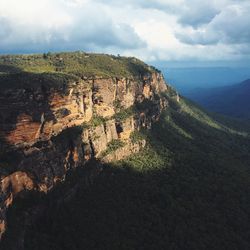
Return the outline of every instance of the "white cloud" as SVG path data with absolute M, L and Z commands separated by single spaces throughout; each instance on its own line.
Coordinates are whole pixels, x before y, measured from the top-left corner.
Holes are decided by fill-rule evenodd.
M 123 22 L 115 23 L 105 12 L 104 6 L 97 4 L 93 4 L 85 0 L 58 0 L 52 1 L 46 0 L 42 0 L 38 2 L 30 0 L 25 0 L 21 1 L 11 0 L 8 2 L 0 0 L 0 17 L 4 17 L 0 21 L 6 28 L 1 31 L 2 40 L 0 42 L 0 49 L 3 51 L 28 51 L 30 49 L 38 51 L 41 50 L 77 50 L 81 49 L 88 50 L 100 50 L 109 47 L 127 48 L 132 49 L 139 46 L 143 47 L 144 45 L 131 26 Z
M 202 1 L 196 0 L 76 0 L 7 0 L 0 0 L 0 53 L 19 52 L 39 52 L 61 50 L 84 50 L 136 56 L 144 60 L 229 60 L 250 58 L 249 51 L 250 36 L 249 32 L 250 20 L 248 16 L 250 9 L 248 0 L 206 0 Z
M 235 44 L 248 43 L 250 46 L 250 20 L 249 15 L 250 9 L 250 5 L 248 2 L 247 4 L 237 5 L 230 5 L 225 8 L 217 15 L 206 25 L 198 28 L 198 29 L 191 28 L 187 29 L 183 32 L 177 34 L 177 37 L 183 42 L 191 44 L 204 44 L 202 45 L 211 44 L 221 43 L 230 44 Z

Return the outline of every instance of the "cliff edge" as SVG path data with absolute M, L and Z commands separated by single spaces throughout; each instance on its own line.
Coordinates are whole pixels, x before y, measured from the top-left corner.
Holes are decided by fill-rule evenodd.
M 128 58 L 94 54 L 87 54 L 82 52 L 53 54 L 13 56 L 4 56 L 0 57 L 0 156 L 0 237 L 7 228 L 6 211 L 18 194 L 27 190 L 36 190 L 42 192 L 47 192 L 59 182 L 63 181 L 68 170 L 73 168 L 82 167 L 91 159 L 98 159 L 104 162 L 109 162 L 121 159 L 139 151 L 146 143 L 145 139 L 136 138 L 136 134 L 141 128 L 150 129 L 151 123 L 158 120 L 162 110 L 168 107 L 168 101 L 164 93 L 168 92 L 169 88 L 160 72 L 135 58 Z

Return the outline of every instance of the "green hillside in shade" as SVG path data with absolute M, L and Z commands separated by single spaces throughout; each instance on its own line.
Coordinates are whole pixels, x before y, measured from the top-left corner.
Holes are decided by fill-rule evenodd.
M 152 130 L 133 134 L 133 139 L 137 140 L 143 137 L 147 139 L 147 146 L 142 152 L 127 159 L 113 164 L 103 166 L 103 171 L 86 185 L 84 177 L 89 168 L 76 170 L 68 175 L 67 181 L 47 196 L 39 198 L 35 195 L 23 201 L 17 202 L 10 210 L 8 216 L 10 223 L 8 232 L 3 243 L 10 246 L 16 231 L 26 225 L 23 231 L 25 242 L 25 249 L 30 250 L 98 249 L 141 250 L 149 249 L 198 250 L 207 249 L 230 250 L 250 248 L 250 227 L 249 223 L 250 213 L 250 140 L 249 133 L 250 129 L 248 124 L 241 128 L 241 125 L 218 117 L 214 118 L 192 103 L 182 98 L 179 104 L 167 96 L 169 100 L 170 106 L 162 115 L 160 120 L 152 126 Z M 43 204 L 44 211 L 35 224 L 23 223 L 23 211 L 31 211 L 37 202 Z M 72 199 L 58 203 L 56 198 L 65 195 L 70 188 L 76 192 Z M 98 162 L 91 162 L 89 167 L 98 166 Z M 75 183 L 81 183 L 74 189 Z

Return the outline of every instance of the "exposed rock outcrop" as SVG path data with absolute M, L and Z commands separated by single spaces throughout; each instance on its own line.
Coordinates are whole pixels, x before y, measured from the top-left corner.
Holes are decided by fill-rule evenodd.
M 0 238 L 6 228 L 6 209 L 13 203 L 13 198 L 21 192 L 27 190 L 35 190 L 47 193 L 58 181 L 63 181 L 68 170 L 83 165 L 92 158 L 102 158 L 103 152 L 107 151 L 109 143 L 116 139 L 125 142 L 123 146 L 105 155 L 102 160 L 108 162 L 121 159 L 139 151 L 146 143 L 144 139 L 133 144 L 130 138 L 131 133 L 138 130 L 142 127 L 150 128 L 152 123 L 158 119 L 162 109 L 167 108 L 167 100 L 160 94 L 168 89 L 161 73 L 154 72 L 133 78 L 82 78 L 77 81 L 71 80 L 60 85 L 52 85 L 48 79 L 34 77 L 32 85 L 24 85 L 14 88 L 10 85 L 0 92 L 0 140 L 1 144 L 0 167 Z M 116 115 L 128 109 L 134 110 L 130 114 L 118 119 Z

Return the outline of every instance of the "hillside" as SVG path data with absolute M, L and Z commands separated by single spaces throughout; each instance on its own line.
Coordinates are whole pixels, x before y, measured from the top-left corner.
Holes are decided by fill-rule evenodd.
M 176 93 L 167 86 L 161 73 L 155 69 L 134 58 L 126 58 L 97 54 L 88 55 L 80 52 L 59 54 L 22 56 L 6 56 L 0 57 L 3 62 L 1 66 L 2 70 L 0 77 L 0 185 L 0 239 L 8 227 L 7 211 L 17 197 L 29 190 L 35 191 L 39 193 L 47 193 L 66 178 L 68 171 L 85 166 L 89 161 L 96 160 L 104 162 L 109 162 L 122 159 L 141 150 L 146 144 L 145 139 L 133 140 L 133 135 L 143 129 L 150 129 L 152 124 L 158 120 L 162 111 L 168 106 L 167 93 L 176 97 Z M 54 61 L 63 61 L 64 68 L 53 70 Z M 93 167 L 92 171 L 97 174 L 101 169 Z M 44 64 L 52 66 L 47 69 Z
M 236 131 L 212 119 L 208 115 L 183 98 L 180 104 L 173 102 L 168 110 L 162 114 L 160 121 L 154 124 L 151 132 L 144 131 L 136 138 L 146 138 L 148 143 L 146 148 L 139 153 L 124 160 L 103 166 L 103 171 L 88 184 L 81 182 L 87 171 L 79 170 L 68 177 L 67 187 L 62 186 L 40 201 L 36 198 L 33 202 L 29 200 L 12 208 L 9 215 L 11 219 L 10 231 L 7 235 L 7 242 L 11 240 L 15 232 L 18 223 L 23 225 L 22 209 L 31 213 L 36 205 L 42 202 L 45 208 L 38 220 L 32 224 L 28 223 L 25 233 L 25 249 L 166 249 L 166 245 L 170 249 L 248 249 L 250 245 L 249 238 L 249 227 L 248 218 L 250 214 L 249 199 L 249 185 L 250 141 L 247 133 Z M 75 190 L 76 183 L 80 183 L 72 199 L 60 201 L 57 199 L 67 190 Z M 91 163 L 89 167 L 93 167 L 95 163 Z
M 107 76 L 97 77 L 90 74 L 86 77 L 76 74 L 60 72 L 69 76 L 58 82 L 56 72 L 28 72 L 23 67 L 22 72 L 4 73 L 3 79 L 11 79 L 7 85 L 5 80 L 1 81 L 2 91 L 0 95 L 1 139 L 0 171 L 1 175 L 1 206 L 2 234 L 1 249 L 47 250 L 86 249 L 181 249 L 216 249 L 221 250 L 250 249 L 250 229 L 248 221 L 250 214 L 249 198 L 250 186 L 250 126 L 217 116 L 212 116 L 193 103 L 183 97 L 179 97 L 174 89 L 167 85 L 159 71 L 145 64 L 137 75 L 130 70 L 128 76 Z M 95 68 L 101 68 L 97 59 Z M 15 81 L 17 75 L 24 81 Z M 129 62 L 134 59 L 122 59 Z
M 198 89 L 190 93 L 189 97 L 204 107 L 211 111 L 216 112 L 221 114 L 238 118 L 246 119 L 250 119 L 250 79 L 244 81 L 239 84 L 222 87 L 218 88 L 206 89 Z

